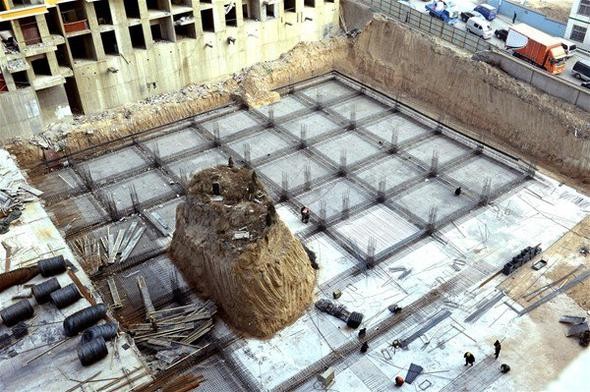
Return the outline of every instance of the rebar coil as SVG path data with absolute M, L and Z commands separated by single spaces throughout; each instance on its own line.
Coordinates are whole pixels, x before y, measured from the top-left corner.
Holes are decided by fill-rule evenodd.
M 83 366 L 89 366 L 99 361 L 107 356 L 108 350 L 106 344 L 105 339 L 99 336 L 99 337 L 92 340 L 88 342 L 80 344 L 77 351 L 78 357 L 80 361 Z
M 35 285 L 31 288 L 33 296 L 34 296 L 38 304 L 42 304 L 48 302 L 50 298 L 50 294 L 55 291 L 61 288 L 59 281 L 55 277 Z
M 64 287 L 49 294 L 52 303 L 59 309 L 61 309 L 71 305 L 76 302 L 81 298 L 81 295 L 74 283 L 71 283 Z
M 6 326 L 10 327 L 17 324 L 19 322 L 30 318 L 34 315 L 34 310 L 29 301 L 24 299 L 16 303 L 7 307 L 0 311 L 0 316 Z
M 39 260 L 37 264 L 39 271 L 43 277 L 48 277 L 56 275 L 65 272 L 67 267 L 66 262 L 63 255 L 53 257 Z
M 118 328 L 118 324 L 114 322 L 109 322 L 104 324 L 99 325 L 95 325 L 85 330 L 82 334 L 81 343 L 86 343 L 91 341 L 100 337 L 107 341 L 112 340 L 117 334 Z
M 71 337 L 88 328 L 95 324 L 106 315 L 107 307 L 103 304 L 99 304 L 97 305 L 91 306 L 81 310 L 67 317 L 63 322 L 64 332 L 66 336 Z

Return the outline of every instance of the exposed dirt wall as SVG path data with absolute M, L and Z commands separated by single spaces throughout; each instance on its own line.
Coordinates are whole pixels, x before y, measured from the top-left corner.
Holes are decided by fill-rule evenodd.
M 544 94 L 528 85 L 516 80 L 490 65 L 471 60 L 470 55 L 450 48 L 433 39 L 412 31 L 400 24 L 377 16 L 366 27 L 353 44 L 348 61 L 337 64 L 337 68 L 347 74 L 356 75 L 365 83 L 393 96 L 410 99 L 424 105 L 434 113 L 443 113 L 444 121 L 457 122 L 473 131 L 480 140 L 502 146 L 535 163 L 542 164 L 571 177 L 588 178 L 590 166 L 590 142 L 582 137 L 587 130 L 590 119 L 589 114 L 556 98 Z
M 307 79 L 332 71 L 336 62 L 347 53 L 348 42 L 344 37 L 319 42 L 298 44 L 295 48 L 275 61 L 257 64 L 222 82 L 210 85 L 190 85 L 175 93 L 164 94 L 101 113 L 77 117 L 73 124 L 57 123 L 50 125 L 43 134 L 30 140 L 18 139 L 6 143 L 4 147 L 17 157 L 21 167 L 29 168 L 42 162 L 44 156 L 43 149 L 62 153 L 66 147 L 71 152 L 79 151 L 90 147 L 181 120 L 228 104 L 237 99 L 252 107 L 256 107 L 274 102 L 280 97 L 272 90 L 298 81 Z

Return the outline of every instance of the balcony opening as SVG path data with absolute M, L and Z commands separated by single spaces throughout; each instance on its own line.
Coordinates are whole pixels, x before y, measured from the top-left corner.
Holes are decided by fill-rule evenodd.
M 159 0 L 146 0 L 146 3 L 148 10 L 159 11 L 165 11 L 165 12 L 169 11 L 167 1 Z
M 304 0 L 304 6 L 309 7 L 314 7 L 314 9 L 316 5 L 315 4 L 315 0 Z
M 38 58 L 34 58 L 36 59 L 31 60 L 31 66 L 35 75 L 40 76 L 44 76 L 42 75 L 48 76 L 52 75 L 48 60 L 47 59 L 45 55 L 42 55 Z
M 60 4 L 60 9 L 62 17 L 64 29 L 65 33 L 69 33 L 81 31 L 89 29 L 86 13 L 84 9 L 83 3 L 79 2 L 72 2 Z
M 197 37 L 195 25 L 195 21 L 194 16 L 192 12 L 179 14 L 174 16 L 174 29 L 176 34 L 177 40 L 184 38 L 195 38 Z
M 226 11 L 225 16 L 226 22 L 226 26 L 230 26 L 237 27 L 237 16 L 236 5 L 234 4 L 225 4 L 224 7 Z
M 98 22 L 101 25 L 112 25 L 113 23 L 112 16 L 108 0 L 102 0 L 94 2 L 94 6 Z
M 7 9 L 7 8 L 4 2 L 2 1 L 0 1 L 0 12 L 8 10 Z M 4 79 L 1 80 L 4 81 Z
M 150 26 L 153 42 L 174 42 L 174 30 L 172 27 L 171 20 L 170 16 L 165 18 L 163 18 L 150 21 Z
M 124 3 L 125 10 L 127 18 L 140 18 L 140 12 L 138 2 L 138 0 L 126 0 L 122 3 Z
M 267 19 L 277 18 L 277 4 L 266 4 L 266 15 Z
M 7 54 L 19 52 L 19 46 L 14 35 L 11 22 L 0 22 L 0 46 L 3 50 L 3 52 Z
M 17 88 L 26 88 L 30 86 L 30 84 L 28 76 L 26 71 L 21 71 L 17 72 L 11 73 L 14 81 Z
M 24 39 L 26 45 L 32 45 L 36 44 L 41 43 L 41 38 L 36 19 L 33 17 L 29 17 L 20 20 L 19 22 Z
M 146 49 L 146 46 L 142 25 L 136 25 L 134 26 L 130 26 L 129 29 L 130 36 L 133 48 L 144 49 Z
M 2 73 L 0 73 L 0 93 L 7 92 L 8 92 L 8 88 L 6 82 Z
M 202 27 L 203 31 L 208 32 L 215 32 L 214 20 L 213 13 L 213 9 L 204 9 L 206 10 L 201 10 L 201 17 Z
M 247 3 L 242 3 L 242 14 L 244 19 L 251 19 L 249 11 L 249 7 Z
M 192 0 L 172 0 L 171 3 L 172 5 L 181 6 L 192 7 Z
M 285 12 L 291 12 L 295 13 L 296 11 L 296 0 L 284 0 L 284 4 Z
M 47 14 L 45 14 L 45 18 L 48 28 L 50 34 L 55 35 L 63 35 L 63 31 L 61 27 L 61 24 L 57 7 L 49 8 Z
M 119 50 L 115 32 L 113 31 L 101 32 L 101 39 L 105 53 L 105 54 L 110 55 L 119 55 Z
M 68 39 L 69 44 L 71 53 L 74 60 L 96 60 L 96 53 L 91 35 L 87 34 L 85 35 L 77 36 L 69 38 Z
M 56 52 L 55 52 L 58 64 L 61 67 L 66 67 L 71 68 L 72 66 L 70 59 L 67 52 L 67 48 L 65 44 L 61 44 L 63 45 L 58 45 L 57 48 Z

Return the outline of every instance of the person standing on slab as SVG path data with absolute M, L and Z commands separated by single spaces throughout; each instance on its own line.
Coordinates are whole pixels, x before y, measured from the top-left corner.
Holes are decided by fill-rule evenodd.
M 472 366 L 474 365 L 475 359 L 474 355 L 472 353 L 468 352 L 467 351 L 464 355 L 465 361 L 465 366 L 469 365 Z
M 495 359 L 498 359 L 501 349 L 501 342 L 500 344 L 499 340 L 496 340 L 494 344 L 495 354 Z

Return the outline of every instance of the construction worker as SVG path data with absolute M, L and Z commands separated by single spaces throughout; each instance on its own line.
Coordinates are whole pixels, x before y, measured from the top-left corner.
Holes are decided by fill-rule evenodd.
M 465 366 L 469 365 L 472 366 L 474 365 L 475 359 L 474 355 L 472 353 L 468 352 L 467 351 L 464 355 L 465 361 Z
M 454 192 L 455 196 L 460 196 L 462 192 L 462 188 L 461 187 L 457 187 L 459 188 L 456 188 Z
M 309 222 L 310 216 L 310 210 L 306 207 L 305 206 L 301 208 L 301 221 L 306 224 Z
M 498 359 L 501 349 L 501 344 L 497 339 L 494 344 L 495 354 L 495 359 Z
M 510 366 L 506 364 L 502 364 L 500 368 L 501 373 L 507 373 L 511 370 Z

